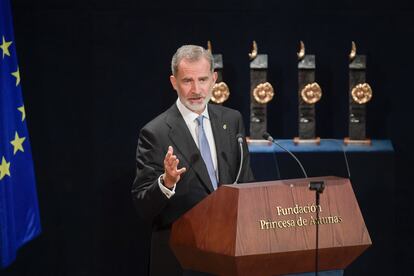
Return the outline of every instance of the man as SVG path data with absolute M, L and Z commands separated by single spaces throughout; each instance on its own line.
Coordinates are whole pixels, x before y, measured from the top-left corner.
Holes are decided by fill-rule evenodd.
M 138 213 L 153 224 L 150 275 L 182 275 L 181 268 L 168 246 L 169 232 L 172 223 L 183 214 L 215 190 L 221 184 L 231 184 L 236 180 L 239 166 L 243 166 L 238 182 L 250 182 L 254 179 L 250 166 L 247 145 L 243 142 L 244 152 L 243 164 L 241 164 L 239 145 L 236 136 L 241 133 L 244 137 L 244 127 L 241 114 L 236 110 L 208 103 L 212 95 L 212 90 L 217 78 L 211 53 L 199 46 L 186 45 L 179 48 L 172 58 L 172 74 L 170 78 L 171 83 L 178 96 L 177 101 L 167 110 L 142 128 L 139 137 L 137 151 L 137 173 L 132 189 L 133 200 Z M 184 271 L 184 275 L 195 275 L 195 272 Z

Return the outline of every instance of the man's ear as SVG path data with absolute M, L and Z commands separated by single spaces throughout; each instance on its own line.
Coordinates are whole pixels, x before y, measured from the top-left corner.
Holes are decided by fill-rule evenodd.
M 170 81 L 175 91 L 176 89 L 177 91 L 177 80 L 174 75 L 171 75 L 170 77 Z
M 216 83 L 216 81 L 218 77 L 218 75 L 216 71 L 214 71 L 213 74 L 214 83 Z

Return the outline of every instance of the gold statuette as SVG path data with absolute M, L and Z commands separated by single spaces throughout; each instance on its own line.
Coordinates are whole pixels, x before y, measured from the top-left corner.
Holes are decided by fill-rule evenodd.
M 249 54 L 250 60 L 254 60 L 257 56 L 258 52 L 258 47 L 256 41 L 253 41 L 252 50 L 251 54 L 250 52 Z
M 207 47 L 208 53 L 209 51 L 212 55 L 212 45 L 210 40 L 208 40 L 207 43 Z
M 351 61 L 353 61 L 356 56 L 356 45 L 354 41 L 352 41 L 351 51 L 349 55 L 350 62 Z
M 305 46 L 303 41 L 300 41 L 300 48 L 298 53 L 297 54 L 298 60 L 302 60 L 304 58 L 305 54 Z
M 265 83 L 258 84 L 255 88 L 253 92 L 254 99 L 259 103 L 261 104 L 265 104 L 269 102 L 273 98 L 274 94 L 274 90 L 272 86 L 269 82 L 265 82 Z
M 313 104 L 317 102 L 321 99 L 322 95 L 322 91 L 319 85 L 315 82 L 308 84 L 301 90 L 301 97 L 305 103 L 306 102 L 308 104 Z
M 359 104 L 363 104 L 368 102 L 371 100 L 372 96 L 372 90 L 369 84 L 365 83 L 361 84 L 357 84 L 352 90 L 351 94 L 354 101 Z
M 223 82 L 218 82 L 220 83 L 216 83 L 213 87 L 211 100 L 215 103 L 220 104 L 224 102 L 228 99 L 230 94 L 228 86 Z

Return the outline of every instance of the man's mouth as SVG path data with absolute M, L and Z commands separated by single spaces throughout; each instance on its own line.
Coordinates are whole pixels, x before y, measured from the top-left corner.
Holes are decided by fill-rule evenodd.
M 201 97 L 192 97 L 188 99 L 191 101 L 198 101 L 203 100 L 203 97 L 199 96 Z

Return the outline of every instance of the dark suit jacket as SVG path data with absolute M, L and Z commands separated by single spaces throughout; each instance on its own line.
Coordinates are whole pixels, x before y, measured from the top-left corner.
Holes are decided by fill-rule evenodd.
M 200 153 L 176 104 L 174 104 L 166 111 L 143 127 L 140 133 L 137 150 L 137 169 L 136 176 L 132 189 L 132 194 L 135 206 L 139 214 L 153 224 L 154 231 L 161 231 L 170 228 L 171 224 L 184 213 L 211 193 L 213 189 L 207 170 Z M 240 163 L 240 151 L 236 136 L 239 133 L 244 135 L 244 127 L 242 117 L 238 111 L 209 103 L 208 109 L 217 152 L 219 179 L 219 184 L 230 184 L 235 181 Z M 158 181 L 159 176 L 164 173 L 163 162 L 168 146 L 172 146 L 180 162 L 178 168 L 186 167 L 187 169 L 176 186 L 175 195 L 168 199 L 159 188 Z M 247 146 L 244 142 L 244 160 L 239 182 L 250 182 L 254 180 L 250 165 L 249 156 Z

